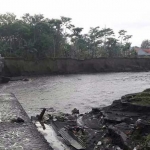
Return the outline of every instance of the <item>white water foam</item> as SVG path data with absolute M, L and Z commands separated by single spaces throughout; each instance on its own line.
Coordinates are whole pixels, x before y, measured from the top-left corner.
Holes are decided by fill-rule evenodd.
M 55 150 L 70 150 L 70 148 L 68 147 L 59 140 L 59 138 L 53 129 L 52 126 L 45 124 L 44 124 L 46 128 L 44 131 L 43 129 L 39 122 L 36 122 L 36 126 L 38 127 L 38 131 L 41 132 L 47 141 L 49 144 L 50 142 L 50 146 Z

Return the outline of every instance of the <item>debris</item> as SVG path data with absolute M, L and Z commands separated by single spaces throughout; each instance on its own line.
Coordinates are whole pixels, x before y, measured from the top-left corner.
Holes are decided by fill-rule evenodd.
M 85 149 L 85 146 L 83 145 L 83 141 L 82 143 L 80 138 L 80 142 L 76 139 L 69 135 L 68 131 L 64 128 L 62 128 L 58 131 L 62 137 L 73 147 L 79 150 L 81 150 Z
M 39 121 L 42 121 L 44 115 L 46 110 L 46 108 L 43 108 L 43 109 L 40 115 L 37 115 Z
M 72 111 L 72 114 L 79 114 L 79 110 L 76 108 L 75 107 Z
M 146 103 L 150 97 L 150 93 L 148 89 L 146 92 L 142 93 L 143 92 L 131 94 L 124 96 L 119 100 L 115 100 L 111 105 L 101 108 L 92 108 L 91 112 L 80 115 L 75 115 L 80 113 L 76 108 L 73 109 L 71 114 L 52 115 L 50 114 L 44 119 L 46 117 L 43 117 L 45 110 L 42 111 L 41 115 L 37 116 L 38 120 L 41 120 L 45 122 L 51 126 L 53 126 L 53 129 L 58 133 L 56 134 L 63 138 L 65 143 L 72 146 L 77 149 L 82 149 L 86 147 L 86 150 L 124 150 L 128 149 L 135 150 L 147 150 L 147 146 L 149 149 L 150 137 L 150 104 L 146 105 L 145 100 L 146 96 Z M 144 96 L 144 100 L 139 100 L 143 102 L 138 105 L 139 101 L 137 101 L 136 106 L 133 102 L 133 98 L 135 103 L 135 97 L 141 97 L 142 94 Z M 140 105 L 144 103 L 144 106 Z
M 24 120 L 22 118 L 18 117 L 17 118 L 13 118 L 11 121 L 11 122 L 16 123 L 24 123 Z
M 44 131 L 46 129 L 43 121 L 43 117 L 46 110 L 44 107 L 41 113 L 41 114 L 36 116 L 37 119 L 40 123 L 43 128 Z
M 103 144 L 102 143 L 100 140 L 97 144 L 98 146 Z

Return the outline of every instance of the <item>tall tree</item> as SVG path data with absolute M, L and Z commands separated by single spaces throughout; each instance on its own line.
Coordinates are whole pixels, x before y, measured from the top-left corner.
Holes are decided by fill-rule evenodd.
M 112 57 L 116 55 L 116 51 L 115 51 L 117 48 L 117 39 L 113 38 L 108 38 L 106 42 L 106 48 L 108 55 L 108 57 Z
M 120 43 L 120 51 L 121 55 L 125 57 L 126 56 L 128 55 L 131 44 L 129 41 L 129 39 L 133 36 L 131 35 L 126 35 L 127 31 L 123 30 L 121 30 L 117 33 L 119 33 Z
M 125 37 L 125 35 L 127 31 L 123 30 L 121 30 L 117 33 L 119 33 L 120 42 L 122 45 L 123 40 Z
M 102 38 L 104 35 L 102 31 L 101 31 L 99 26 L 98 26 L 94 28 L 90 28 L 89 34 L 90 42 L 90 46 L 92 53 L 92 57 L 93 59 L 96 55 L 96 53 L 98 49 L 98 46 L 99 48 L 102 43 Z
M 147 39 L 147 40 L 142 41 L 141 46 L 141 48 L 147 49 L 150 48 L 150 40 Z

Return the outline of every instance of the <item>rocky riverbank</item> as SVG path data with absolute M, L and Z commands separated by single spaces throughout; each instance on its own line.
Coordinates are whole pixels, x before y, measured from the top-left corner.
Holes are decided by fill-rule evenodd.
M 67 133 L 67 139 L 65 139 L 65 143 L 69 145 L 69 148 L 76 149 L 74 143 L 70 143 L 70 139 L 74 139 L 81 145 L 82 149 L 91 150 L 149 150 L 150 148 L 150 88 L 142 92 L 126 95 L 120 99 L 115 101 L 109 106 L 101 108 L 93 108 L 90 113 L 80 114 L 77 109 L 72 110 L 72 114 L 67 114 L 53 115 L 49 114 L 45 115 L 43 119 L 44 123 L 49 124 L 47 125 L 53 126 L 58 136 L 65 138 Z

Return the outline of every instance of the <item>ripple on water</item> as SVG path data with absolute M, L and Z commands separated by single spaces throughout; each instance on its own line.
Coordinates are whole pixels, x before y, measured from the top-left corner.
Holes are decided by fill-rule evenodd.
M 81 110 L 79 111 L 82 113 L 89 111 L 92 107 L 96 107 L 111 104 L 113 100 L 118 99 L 123 95 L 130 93 L 139 92 L 145 89 L 150 87 L 150 78 L 149 80 L 150 72 L 141 72 L 139 73 L 113 73 L 93 74 L 85 75 L 87 74 L 75 75 L 50 76 L 42 77 L 32 78 L 27 82 L 18 81 L 7 83 L 9 84 L 0 85 L 0 92 L 10 92 L 14 93 L 28 113 L 31 115 L 38 113 L 39 115 L 40 108 L 54 108 L 55 111 L 70 112 L 75 107 Z

